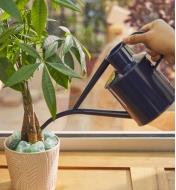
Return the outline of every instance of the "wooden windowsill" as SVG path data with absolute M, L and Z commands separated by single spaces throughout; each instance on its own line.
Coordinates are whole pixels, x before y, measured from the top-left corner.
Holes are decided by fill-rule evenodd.
M 147 190 L 174 190 L 174 167 L 174 153 L 170 152 L 147 152 L 143 153 L 135 152 L 125 152 L 121 153 L 113 152 L 61 152 L 60 157 L 59 164 L 58 181 L 56 190 L 122 190 L 144 190 L 147 186 Z M 5 157 L 4 153 L 2 151 L 0 154 L 0 190 L 11 190 L 10 180 Z

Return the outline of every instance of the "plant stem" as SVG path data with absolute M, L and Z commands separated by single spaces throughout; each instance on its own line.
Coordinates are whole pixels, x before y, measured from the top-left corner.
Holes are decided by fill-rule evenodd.
M 21 139 L 28 142 L 33 143 L 38 142 L 36 141 L 42 140 L 41 130 L 39 124 L 37 117 L 33 109 L 32 100 L 28 85 L 28 82 L 25 82 L 23 86 L 22 94 L 23 100 L 24 113 L 23 124 L 21 134 Z

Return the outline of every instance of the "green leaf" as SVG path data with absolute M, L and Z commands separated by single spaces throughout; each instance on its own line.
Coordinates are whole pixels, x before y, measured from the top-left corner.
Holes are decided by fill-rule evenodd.
M 70 34 L 66 36 L 64 45 L 63 50 L 65 55 L 71 48 L 72 46 L 73 48 L 73 39 L 71 34 Z
M 0 58 L 0 79 L 4 84 L 10 76 L 14 71 L 13 65 L 9 62 L 7 58 Z
M 54 54 L 46 60 L 48 61 L 46 62 L 53 62 L 51 63 L 56 62 L 62 62 L 58 55 L 56 53 Z
M 71 48 L 71 50 L 76 57 L 81 66 L 81 71 L 82 69 L 83 74 L 86 74 L 87 70 L 86 61 L 86 57 L 84 52 L 82 48 L 80 43 L 79 42 L 76 38 L 73 38 L 75 43 L 75 47 Z
M 82 6 L 86 5 L 85 4 L 82 0 L 77 0 L 78 3 Z
M 2 21 L 6 20 L 10 18 L 10 15 L 6 12 L 2 13 L 0 16 L 0 20 Z
M 58 71 L 54 69 L 50 66 L 47 64 L 47 67 L 50 74 L 56 83 L 61 86 L 67 89 L 68 89 L 69 83 L 69 77 Z
M 24 54 L 22 57 L 22 59 L 23 57 L 22 62 L 27 65 L 30 64 L 35 64 L 36 63 L 36 59 L 33 57 L 29 55 Z
M 50 18 L 48 18 L 47 21 L 50 22 L 57 22 L 57 20 Z
M 90 60 L 92 56 L 91 55 L 87 48 L 81 44 L 82 47 L 84 51 L 88 57 L 89 61 Z
M 80 61 L 80 55 L 78 50 L 75 46 L 71 48 L 71 51 L 75 56 L 78 62 L 80 63 L 81 59 Z
M 56 62 L 58 63 L 54 63 L 48 62 L 46 63 L 48 64 L 54 69 L 72 78 L 80 78 L 82 77 L 73 70 L 65 65 L 60 61 L 60 63 Z
M 64 40 L 62 39 L 57 36 L 52 35 L 48 35 L 44 41 L 44 45 L 43 46 L 45 49 L 49 47 L 49 46 L 55 42 L 59 41 L 60 40 Z
M 1 8 L 13 17 L 20 21 L 21 21 L 21 18 L 20 13 L 14 1 L 12 0 L 0 0 L 0 8 Z
M 58 48 L 60 48 L 64 42 L 64 39 L 59 39 L 58 42 Z
M 7 47 L 10 43 L 10 45 L 12 44 L 13 36 L 14 35 L 18 33 L 22 30 L 21 25 L 15 25 L 17 26 L 13 27 L 7 29 L 0 34 L 0 51 Z M 2 57 L 2 54 L 1 55 Z
M 46 67 L 45 66 L 43 70 L 42 81 L 42 87 L 45 100 L 51 114 L 53 118 L 53 120 L 56 116 L 56 110 L 57 112 L 56 103 L 56 97 L 54 88 L 48 72 Z
M 14 28 L 10 28 L 3 32 L 0 36 L 0 43 L 3 43 L 8 41 L 9 39 L 10 41 L 10 36 L 15 32 L 16 28 L 17 27 L 12 27 Z
M 1 57 L 7 57 L 7 48 L 8 44 L 6 42 L 4 45 L 0 46 L 0 53 Z
M 70 77 L 75 78 L 80 78 L 82 77 L 73 71 L 73 70 L 66 66 L 62 63 L 52 63 L 48 62 L 49 65 L 54 69 Z
M 13 66 L 8 60 L 9 59 L 1 57 L 0 60 L 0 80 L 5 84 L 9 77 L 13 75 L 12 74 L 16 72 Z M 21 91 L 21 86 L 22 85 L 18 84 L 11 87 L 15 90 L 20 91 Z
M 58 43 L 56 40 L 55 42 L 51 44 L 46 48 L 45 53 L 45 59 L 47 59 L 56 53 L 58 47 Z
M 38 34 L 40 36 L 41 36 L 46 26 L 48 12 L 47 14 L 47 6 L 45 0 L 34 0 L 31 13 L 32 24 L 35 30 Z
M 71 53 L 69 52 L 65 54 L 64 59 L 64 63 L 70 67 L 70 68 L 74 70 L 74 61 Z
M 37 59 L 38 57 L 40 59 L 41 58 L 39 54 L 38 53 L 35 48 L 32 47 L 27 44 L 21 43 L 19 43 L 19 46 L 22 50 L 23 51 L 35 58 Z
M 24 30 L 24 25 L 23 24 L 19 24 L 12 28 L 13 30 L 14 28 L 14 33 L 12 34 L 18 34 L 22 31 Z
M 17 0 L 16 2 L 17 6 L 20 10 L 23 9 L 28 2 L 30 0 Z
M 85 54 L 82 48 L 80 43 L 79 42 L 76 38 L 74 38 L 75 44 L 77 49 L 78 49 L 80 57 L 80 62 L 83 74 L 84 72 L 84 75 L 87 71 L 86 63 L 86 59 Z
M 71 34 L 70 30 L 66 27 L 64 26 L 59 26 L 59 28 L 63 31 L 68 34 Z
M 55 3 L 61 6 L 65 7 L 74 11 L 76 11 L 80 12 L 80 10 L 75 4 L 72 0 L 54 0 Z
M 33 74 L 35 70 L 39 67 L 39 64 L 33 64 L 29 65 L 26 65 L 21 68 L 17 71 L 9 78 L 5 84 L 8 87 L 10 87 L 14 85 L 29 79 Z

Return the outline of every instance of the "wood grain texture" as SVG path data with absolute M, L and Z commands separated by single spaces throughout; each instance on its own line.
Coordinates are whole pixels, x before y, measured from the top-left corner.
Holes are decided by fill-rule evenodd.
M 65 152 L 60 154 L 64 155 L 60 157 L 60 165 L 79 166 L 93 166 L 97 167 L 97 166 L 101 167 L 105 166 L 110 167 L 153 167 L 174 168 L 174 153 L 170 152 L 141 152 L 103 152 L 99 153 L 95 152 Z
M 170 189 L 169 186 L 169 181 L 167 177 L 167 174 L 164 168 L 157 168 L 156 171 L 157 176 L 158 188 L 160 190 L 169 190 Z
M 131 173 L 132 184 L 133 190 L 140 190 L 144 189 L 151 190 L 158 190 L 157 183 L 156 172 L 155 168 L 132 168 L 130 169 Z
M 147 152 L 149 153 L 126 152 L 122 153 L 112 152 L 103 152 L 99 153 L 91 152 L 61 152 L 60 158 L 56 190 L 122 190 L 175 190 L 174 184 L 175 180 L 174 177 L 175 173 L 174 168 L 174 153 L 169 153 L 165 152 L 159 153 Z M 9 174 L 4 161 L 5 161 L 3 153 L 0 153 L 0 190 L 12 190 L 10 183 L 10 179 Z M 35 188 L 32 190 L 36 190 Z
M 166 168 L 174 168 L 175 166 L 175 160 L 174 153 L 172 152 L 61 152 L 60 155 L 59 162 L 59 166 L 72 166 L 79 167 L 83 166 L 92 167 L 105 167 L 103 166 L 110 167 L 145 167 Z M 2 151 L 0 154 L 0 166 L 4 166 L 7 165 L 4 153 Z
M 166 173 L 169 185 L 169 189 L 174 190 L 175 190 L 175 171 L 173 170 L 166 170 Z
M 69 170 L 65 171 L 61 171 L 59 176 L 60 178 L 60 182 L 58 182 L 57 189 L 66 190 L 74 190 L 78 189 L 85 190 L 131 190 L 131 186 L 129 183 L 129 171 L 125 170 L 110 170 L 106 171 L 100 170 L 90 171 L 92 170 L 87 170 L 83 171 L 77 170 L 71 171 L 73 170 Z
M 86 190 L 134 190 L 138 189 L 143 190 L 151 190 L 155 189 L 157 190 L 161 190 L 165 187 L 157 186 L 158 182 L 156 176 L 152 174 L 154 174 L 154 169 L 150 168 L 146 168 L 145 171 L 145 175 L 141 175 L 142 174 L 144 170 L 141 168 L 139 168 L 135 171 L 134 171 L 134 167 L 132 172 L 137 172 L 137 175 L 131 179 L 129 170 L 108 170 L 104 171 L 100 170 L 60 170 L 58 173 L 57 183 L 56 190 L 79 190 L 77 189 Z M 0 169 L 0 189 L 3 190 L 12 190 L 11 184 L 10 183 L 9 174 L 7 169 Z M 169 190 L 175 190 L 174 185 L 174 171 L 170 171 L 168 175 L 166 171 L 166 177 L 170 176 L 170 180 L 171 186 L 169 186 Z M 144 189 L 139 189 L 142 187 Z M 137 176 L 140 174 L 141 176 Z

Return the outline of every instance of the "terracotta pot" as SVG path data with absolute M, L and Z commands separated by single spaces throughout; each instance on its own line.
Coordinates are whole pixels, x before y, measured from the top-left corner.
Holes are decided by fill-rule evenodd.
M 54 190 L 56 187 L 57 176 L 58 164 L 59 152 L 60 146 L 60 142 L 58 139 L 58 144 L 53 148 L 47 151 L 38 153 L 19 153 L 15 151 L 10 150 L 8 147 L 8 143 L 9 139 L 6 139 L 4 144 L 5 148 L 6 157 L 12 185 L 12 189 L 17 190 Z

